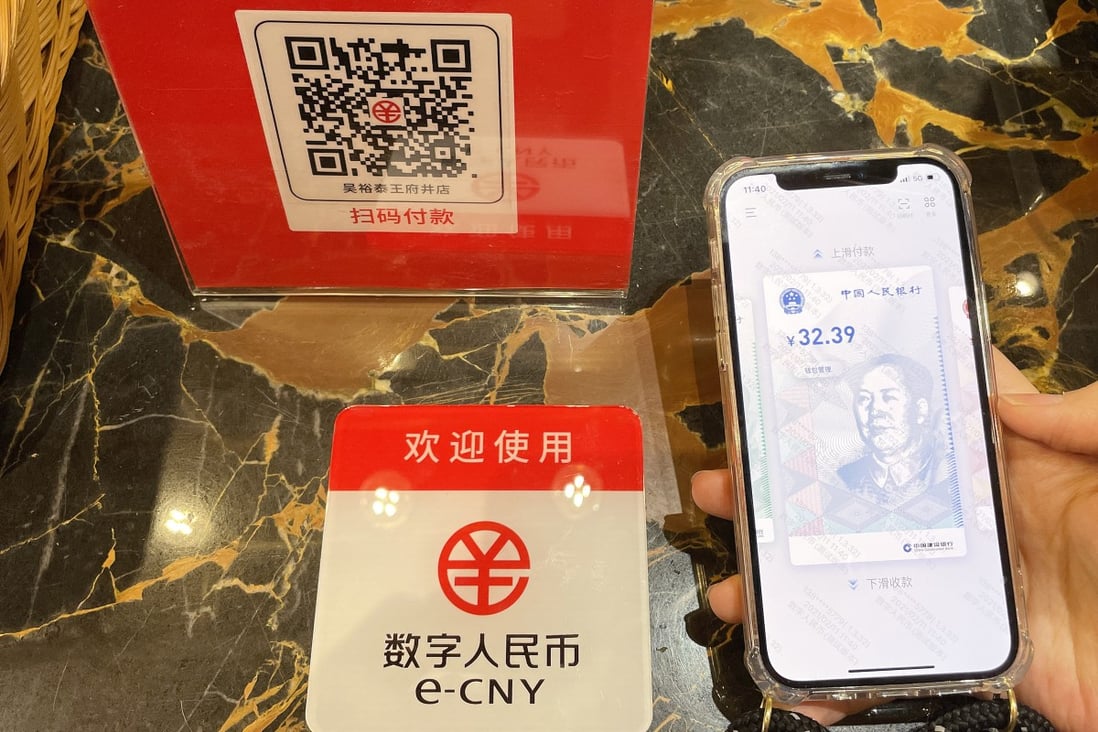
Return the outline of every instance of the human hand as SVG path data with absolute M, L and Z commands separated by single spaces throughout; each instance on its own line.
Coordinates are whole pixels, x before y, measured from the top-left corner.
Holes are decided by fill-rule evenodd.
M 1035 649 L 1032 665 L 1016 691 L 1019 700 L 1041 712 L 1062 732 L 1079 732 L 1093 727 L 1098 715 L 1098 478 L 1098 383 L 1063 395 L 1043 395 L 997 350 L 994 363 L 999 398 L 997 404 L 1004 431 L 1004 451 L 1027 605 L 1028 628 Z M 700 508 L 714 515 L 732 519 L 734 508 L 730 472 L 726 470 L 699 472 L 692 481 L 694 500 Z M 709 602 L 714 612 L 727 623 L 741 623 L 743 616 L 743 583 L 737 575 L 710 587 Z M 830 724 L 867 704 L 809 702 L 796 709 L 824 723 Z

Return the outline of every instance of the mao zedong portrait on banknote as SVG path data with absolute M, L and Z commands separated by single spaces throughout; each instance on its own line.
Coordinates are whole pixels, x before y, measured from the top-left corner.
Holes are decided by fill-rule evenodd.
M 839 496 L 830 513 L 843 515 L 859 529 L 890 512 L 909 526 L 934 527 L 950 515 L 952 484 L 950 477 L 951 456 L 944 449 L 934 426 L 933 383 L 929 370 L 911 358 L 898 354 L 884 354 L 852 369 L 847 378 L 853 393 L 853 413 L 859 436 L 864 446 L 864 455 L 836 469 L 848 496 Z

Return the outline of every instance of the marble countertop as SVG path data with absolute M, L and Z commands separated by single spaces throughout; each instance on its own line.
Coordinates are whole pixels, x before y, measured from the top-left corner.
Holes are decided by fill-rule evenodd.
M 1043 390 L 1060 390 L 1090 383 L 1098 369 L 1098 14 L 1089 0 L 1023 4 L 964 0 L 677 1 L 656 3 L 632 283 L 624 300 L 561 301 L 473 298 L 198 300 L 190 294 L 91 25 L 87 24 L 62 97 L 48 177 L 24 272 L 10 354 L 0 384 L 0 729 L 302 730 L 329 454 L 334 416 L 349 404 L 494 403 L 625 404 L 639 413 L 645 429 L 655 730 L 723 730 L 728 716 L 758 704 L 740 660 L 736 635 L 705 608 L 704 585 L 727 571 L 726 524 L 707 521 L 688 499 L 692 472 L 725 464 L 718 370 L 714 348 L 702 190 L 712 171 L 728 157 L 934 142 L 956 150 L 970 166 L 993 340 Z M 921 708 L 908 705 L 860 720 L 882 724 L 918 719 Z

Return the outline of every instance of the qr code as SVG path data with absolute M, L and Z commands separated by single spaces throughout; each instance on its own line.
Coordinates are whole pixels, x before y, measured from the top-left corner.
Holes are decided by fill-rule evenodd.
M 418 228 L 450 232 L 513 232 L 517 230 L 513 57 L 510 15 L 499 13 L 398 13 L 238 10 L 235 14 L 276 181 L 290 228 L 302 231 L 368 230 L 395 231 Z
M 429 38 L 427 43 L 411 42 L 400 35 L 387 39 L 364 35 L 345 42 L 331 36 L 286 36 L 286 51 L 312 175 L 323 176 L 399 176 L 458 177 L 468 170 L 475 128 L 474 67 L 469 38 Z

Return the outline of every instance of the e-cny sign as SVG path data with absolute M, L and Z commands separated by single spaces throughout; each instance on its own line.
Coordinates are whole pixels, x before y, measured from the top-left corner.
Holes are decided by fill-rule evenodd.
M 454 732 L 556 732 L 581 729 L 608 732 L 643 732 L 650 729 L 653 705 L 647 583 L 647 525 L 644 506 L 643 442 L 639 417 L 626 408 L 525 405 L 467 405 L 361 406 L 347 408 L 335 422 L 305 720 L 313 732 L 431 732 L 443 727 Z
M 480 521 L 466 525 L 454 533 L 443 546 L 438 559 L 438 577 L 442 591 L 454 606 L 467 613 L 484 616 L 498 613 L 512 606 L 521 596 L 529 583 L 530 557 L 525 543 L 515 531 L 503 524 L 491 521 Z

